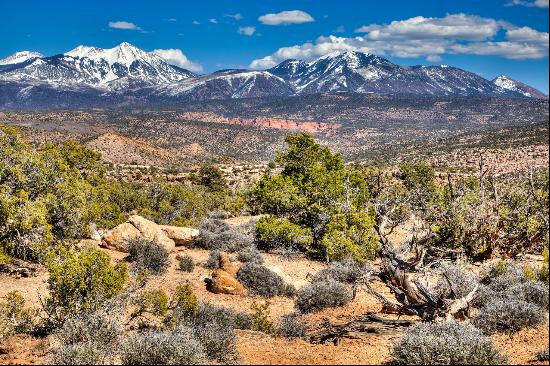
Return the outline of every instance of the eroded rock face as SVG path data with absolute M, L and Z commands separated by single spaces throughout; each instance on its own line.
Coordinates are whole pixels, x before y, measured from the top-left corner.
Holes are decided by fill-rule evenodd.
M 149 240 L 154 241 L 158 243 L 164 247 L 168 252 L 172 252 L 175 247 L 175 242 L 167 236 L 160 226 L 153 222 L 142 217 L 137 215 L 132 215 L 134 216 L 129 217 L 128 222 L 136 228 L 142 234 L 140 235 Z
M 108 248 L 123 252 L 128 252 L 126 245 L 127 241 L 133 238 L 141 236 L 141 232 L 135 226 L 130 223 L 125 222 L 119 225 L 109 231 L 103 236 L 101 241 L 102 245 Z
M 210 278 L 205 279 L 207 290 L 216 294 L 223 294 L 240 295 L 245 293 L 245 288 L 240 282 L 227 272 L 221 269 L 215 269 L 212 273 Z
M 163 230 L 167 237 L 174 241 L 176 246 L 188 246 L 200 235 L 200 231 L 196 229 L 187 227 L 182 227 L 163 225 L 158 226 Z

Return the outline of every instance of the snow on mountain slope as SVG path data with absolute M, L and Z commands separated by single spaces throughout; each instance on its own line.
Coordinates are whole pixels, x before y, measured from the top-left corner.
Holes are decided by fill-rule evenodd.
M 505 75 L 501 75 L 491 81 L 496 85 L 504 89 L 509 90 L 520 93 L 527 97 L 537 98 L 544 99 L 548 97 L 543 93 L 536 89 L 523 83 L 510 78 Z
M 3 59 L 0 59 L 0 65 L 11 65 L 21 63 L 30 60 L 30 59 L 43 57 L 42 53 L 31 51 L 21 51 L 13 54 Z
M 34 59 L 30 64 L 26 63 L 17 65 L 2 73 L 3 77 L 9 80 L 19 80 L 48 82 L 65 85 L 82 84 L 109 89 L 123 88 L 130 85 L 134 86 L 153 85 L 171 83 L 197 76 L 191 72 L 169 64 L 158 56 L 144 51 L 125 42 L 111 49 L 103 49 L 95 47 L 80 46 L 62 55 Z

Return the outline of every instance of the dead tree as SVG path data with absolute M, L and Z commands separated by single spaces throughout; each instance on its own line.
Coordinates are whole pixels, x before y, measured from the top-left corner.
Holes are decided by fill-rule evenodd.
M 322 344 L 331 342 L 336 345 L 340 343 L 341 339 L 345 338 L 354 339 L 362 339 L 372 334 L 393 334 L 398 333 L 403 329 L 408 328 L 417 322 L 410 320 L 399 320 L 385 319 L 374 314 L 370 313 L 360 318 L 347 323 L 339 324 L 332 324 L 329 319 L 325 318 L 318 327 L 311 330 L 307 333 L 306 337 L 311 343 Z

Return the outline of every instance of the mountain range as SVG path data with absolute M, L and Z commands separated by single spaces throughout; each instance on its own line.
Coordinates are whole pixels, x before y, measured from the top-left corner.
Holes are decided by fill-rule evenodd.
M 324 93 L 328 94 L 345 93 L 370 93 L 387 95 L 472 96 L 515 98 L 548 98 L 543 93 L 527 85 L 503 75 L 490 81 L 472 72 L 449 66 L 421 66 L 403 67 L 376 55 L 351 51 L 330 54 L 309 62 L 298 60 L 287 60 L 270 69 L 259 71 L 235 69 L 218 71 L 205 75 L 200 75 L 171 64 L 154 53 L 145 51 L 125 42 L 111 49 L 84 46 L 80 46 L 63 54 L 46 57 L 37 52 L 25 51 L 19 52 L 0 61 L 0 109 L 58 108 L 158 104 L 176 104 L 180 102 L 219 99 L 298 96 Z

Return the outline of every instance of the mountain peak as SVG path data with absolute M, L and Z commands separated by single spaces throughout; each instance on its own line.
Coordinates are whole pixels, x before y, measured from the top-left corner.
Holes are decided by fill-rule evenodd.
M 44 57 L 41 53 L 33 51 L 19 51 L 3 59 L 0 59 L 0 65 L 5 65 L 16 64 L 24 62 L 31 59 L 35 58 Z
M 513 79 L 506 75 L 500 75 L 493 79 L 492 83 L 499 87 L 503 89 L 512 91 L 520 93 L 527 97 L 531 97 L 535 98 L 544 99 L 548 97 L 545 94 L 534 88 L 519 81 Z

